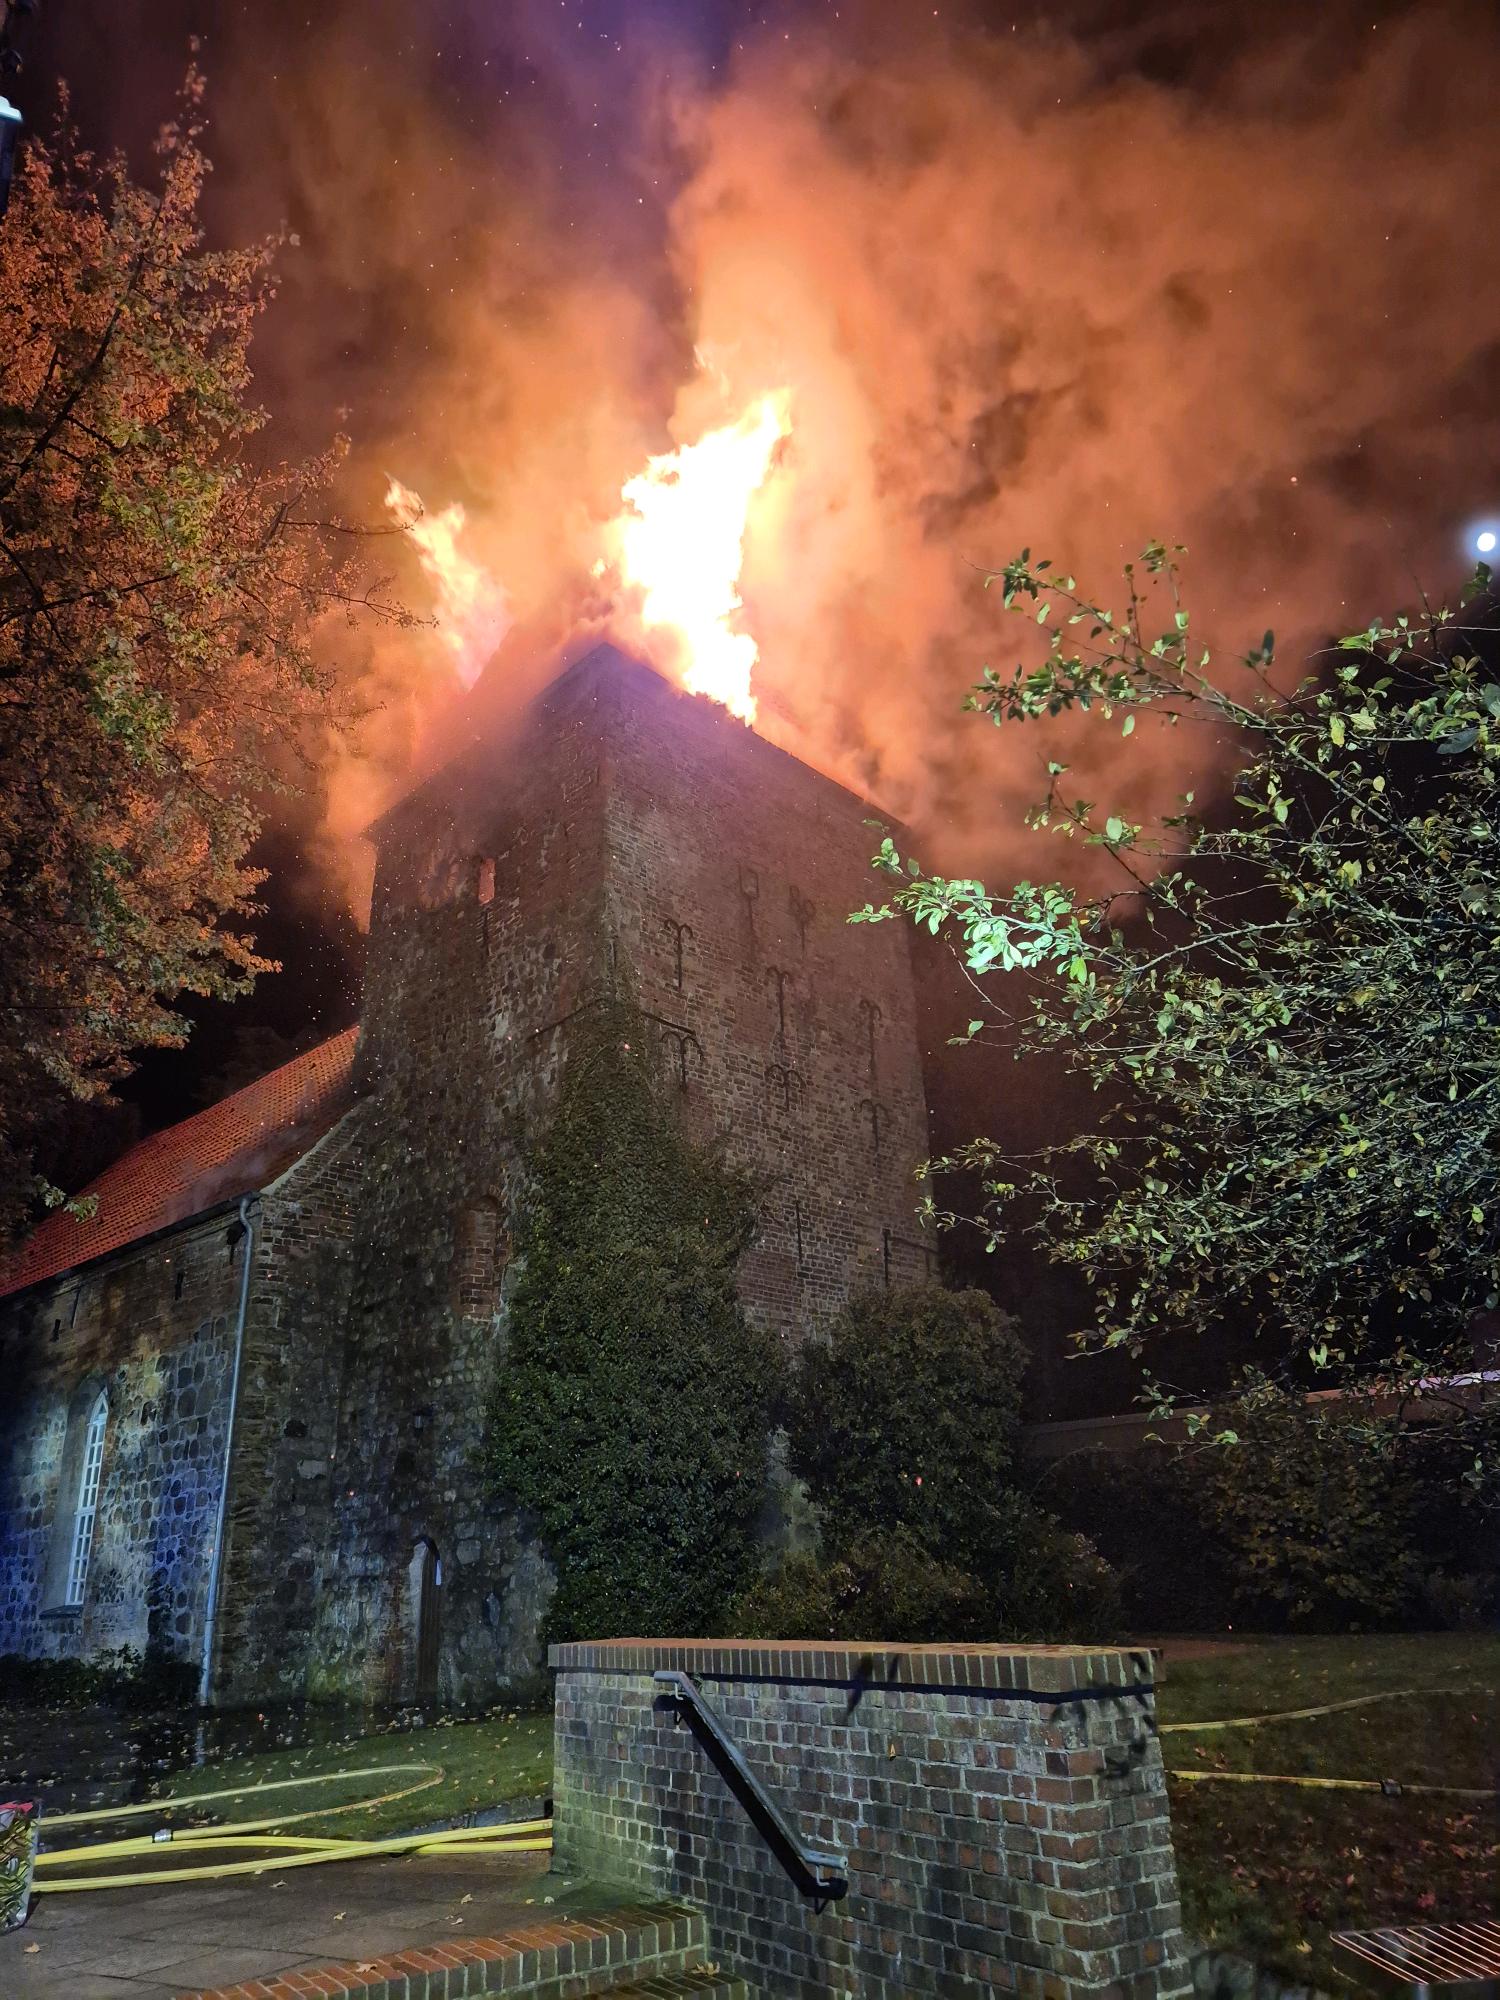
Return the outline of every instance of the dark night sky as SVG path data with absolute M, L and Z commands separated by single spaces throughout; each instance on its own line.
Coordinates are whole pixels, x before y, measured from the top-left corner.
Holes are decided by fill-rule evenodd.
M 732 372 L 783 335 L 808 384 L 803 486 L 823 496 L 803 562 L 745 573 L 773 699 L 791 734 L 911 815 L 944 858 L 1007 867 L 1039 759 L 995 772 L 992 747 L 953 726 L 957 699 L 990 643 L 963 569 L 1049 538 L 1082 574 L 1158 532 L 1202 549 L 1211 609 L 1311 635 L 1349 610 L 1355 626 L 1420 575 L 1450 589 L 1466 523 L 1500 498 L 1500 284 L 1487 242 L 1500 182 L 1490 123 L 1500 87 L 1500 35 L 1493 10 L 1459 6 L 1223 4 L 925 5 L 793 0 L 532 0 L 419 8 L 378 1 L 43 0 L 14 95 L 39 126 L 62 77 L 87 140 L 126 146 L 141 167 L 195 38 L 209 83 L 210 229 L 234 237 L 290 224 L 282 294 L 257 344 L 257 387 L 287 448 L 350 434 L 354 503 L 368 507 L 388 471 L 469 507 L 479 552 L 528 610 L 576 567 L 563 516 L 604 499 L 663 442 L 697 340 L 711 338 Z M 191 1049 L 148 1056 L 126 1092 L 150 1126 L 185 1113 L 248 1027 L 331 1033 L 356 1014 L 362 940 L 335 848 L 360 818 L 345 769 L 268 832 L 262 947 L 287 965 L 235 1009 L 198 1010 Z M 381 654 L 352 662 L 392 704 L 376 760 L 387 792 L 409 747 L 407 669 Z M 840 486 L 828 469 L 842 439 L 860 468 Z M 789 286 L 760 323 L 766 271 Z M 1126 788 L 1161 776 L 1149 760 L 1119 777 Z M 764 261 L 737 268 L 736 230 Z

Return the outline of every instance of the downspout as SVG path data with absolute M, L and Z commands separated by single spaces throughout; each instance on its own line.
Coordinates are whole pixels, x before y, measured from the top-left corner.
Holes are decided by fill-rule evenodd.
M 255 1237 L 250 1208 L 256 1196 L 247 1193 L 239 1202 L 243 1257 L 239 1304 L 230 1385 L 222 1477 L 216 1516 L 206 1607 L 198 1703 L 200 1709 L 208 1707 L 213 1665 L 213 1652 L 222 1579 L 222 1564 L 237 1407 Z

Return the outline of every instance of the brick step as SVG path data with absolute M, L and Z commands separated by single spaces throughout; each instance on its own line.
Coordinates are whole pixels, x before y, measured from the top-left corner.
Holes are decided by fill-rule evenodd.
M 613 1989 L 613 2000 L 757 2000 L 754 1990 L 740 1977 L 709 1968 L 700 1970 L 655 1975 L 641 1982 Z
M 661 1988 L 655 1982 L 667 1975 L 711 1976 L 700 1971 L 708 1954 L 703 1914 L 683 1904 L 658 1901 L 574 1916 L 561 1911 L 556 1917 L 515 1926 L 493 1936 L 443 1940 L 428 1947 L 381 1956 L 364 1956 L 179 1996 L 179 2000 L 307 2000 L 310 1995 L 337 1995 L 352 2000 L 467 2000 L 471 1996 L 503 1993 L 519 2000 L 591 2000 L 597 1995 L 677 1993 L 740 1999 L 746 1989 L 734 1982 Z

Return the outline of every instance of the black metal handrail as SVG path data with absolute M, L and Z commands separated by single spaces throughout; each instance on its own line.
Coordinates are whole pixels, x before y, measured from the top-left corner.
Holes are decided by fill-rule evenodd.
M 689 1673 L 677 1670 L 657 1670 L 653 1677 L 656 1684 L 668 1691 L 665 1698 L 676 1707 L 800 1891 L 821 1905 L 846 1895 L 848 1887 L 847 1863 L 842 1853 L 814 1847 L 802 1839 L 751 1769 L 729 1734 L 726 1724 Z

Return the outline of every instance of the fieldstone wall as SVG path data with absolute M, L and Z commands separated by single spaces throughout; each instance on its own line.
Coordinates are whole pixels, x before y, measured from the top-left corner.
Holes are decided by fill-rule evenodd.
M 610 1883 L 696 1903 L 706 1911 L 713 1951 L 779 2000 L 898 2000 L 966 1994 L 1165 1996 L 1190 1992 L 1148 1654 L 1063 1648 L 832 1646 L 768 1642 L 620 1640 L 556 1647 L 555 1861 Z M 846 1855 L 849 1893 L 819 1911 L 794 1887 L 723 1778 L 651 1677 L 657 1669 L 687 1670 L 700 1683 L 750 1767 L 803 1837 Z
M 364 1106 L 357 1105 L 259 1196 L 228 1506 L 221 1603 L 211 1689 L 218 1704 L 319 1693 L 319 1675 L 312 1644 L 317 1609 L 335 1548 L 334 1468 L 355 1214 L 365 1179 Z
M 0 1650 L 35 1657 L 86 1657 L 125 1645 L 193 1659 L 201 1642 L 212 1537 L 224 1460 L 228 1393 L 244 1244 L 233 1207 L 8 1299 L 0 1310 L 0 1365 L 6 1384 L 0 1416 Z M 75 1610 L 62 1604 L 85 1426 L 101 1389 L 109 1400 L 99 1498 L 84 1604 Z
M 846 913 L 870 897 L 868 807 L 704 701 L 690 698 L 608 647 L 564 672 L 503 744 L 483 746 L 420 788 L 381 823 L 358 1076 L 360 1149 L 367 1168 L 350 1223 L 330 1541 L 312 1595 L 309 1656 L 324 1691 L 397 1698 L 416 1693 L 423 1615 L 439 1621 L 437 1693 L 483 1697 L 502 1679 L 535 1670 L 551 1580 L 545 1564 L 490 1493 L 484 1446 L 486 1407 L 505 1344 L 505 1293 L 527 1149 L 549 1116 L 574 1021 L 619 979 L 629 977 L 691 1129 L 717 1138 L 767 1185 L 763 1231 L 741 1270 L 746 1308 L 793 1339 L 825 1320 L 859 1282 L 897 1282 L 927 1270 L 913 1220 L 926 1127 L 906 934 L 899 926 L 849 928 Z M 429 1543 L 442 1583 L 419 1602 L 414 1563 Z
M 793 1341 L 825 1322 L 857 1286 L 925 1275 L 930 1257 L 915 1228 L 914 1168 L 928 1147 L 906 927 L 849 927 L 847 912 L 871 898 L 869 807 L 709 704 L 604 646 L 567 669 L 501 743 L 485 743 L 421 787 L 381 823 L 354 1106 L 258 1195 L 213 1685 L 217 1700 L 308 1694 L 382 1699 L 482 1697 L 540 1665 L 540 1632 L 553 1582 L 546 1564 L 490 1490 L 484 1419 L 505 1344 L 506 1288 L 527 1151 L 550 1113 L 574 1021 L 628 978 L 690 1129 L 717 1141 L 765 1187 L 761 1232 L 741 1268 L 746 1310 Z M 189 1653 L 199 1643 L 240 1287 L 229 1212 L 180 1227 L 18 1299 L 0 1314 L 20 1363 L 0 1434 L 7 1563 L 0 1599 L 0 1649 L 82 1651 L 155 1637 Z M 59 1493 L 68 1486 L 79 1399 L 108 1385 L 111 1414 L 90 1597 L 81 1617 L 46 1607 Z

